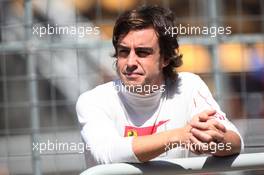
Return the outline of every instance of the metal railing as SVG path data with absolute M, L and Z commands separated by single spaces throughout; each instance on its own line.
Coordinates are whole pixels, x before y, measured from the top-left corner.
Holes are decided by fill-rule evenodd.
M 164 174 L 168 175 L 183 174 L 202 173 L 215 172 L 231 171 L 246 170 L 264 170 L 264 153 L 252 153 L 250 154 L 242 154 L 224 157 L 212 157 L 214 156 L 204 157 L 182 158 L 178 159 L 164 160 L 151 161 L 146 163 L 138 164 L 120 163 L 103 165 L 99 165 L 91 168 L 81 173 L 81 175 L 126 175 L 124 174 L 135 175 L 145 174 L 147 175 Z

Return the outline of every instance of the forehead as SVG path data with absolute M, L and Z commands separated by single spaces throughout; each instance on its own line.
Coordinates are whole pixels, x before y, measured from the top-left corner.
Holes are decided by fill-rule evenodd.
M 152 47 L 157 47 L 158 45 L 158 38 L 154 29 L 152 28 L 148 28 L 144 29 L 136 30 L 128 31 L 130 32 L 123 37 L 121 37 L 120 42 L 121 46 L 122 45 L 133 47 L 139 46 Z

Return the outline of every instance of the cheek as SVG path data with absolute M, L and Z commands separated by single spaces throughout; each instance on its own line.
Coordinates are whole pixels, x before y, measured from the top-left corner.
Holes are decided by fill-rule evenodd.
M 144 68 L 145 66 L 145 69 L 151 73 L 151 72 L 155 73 L 154 72 L 156 73 L 161 71 L 160 70 L 162 69 L 162 66 L 159 62 L 155 61 L 149 61 L 151 62 L 146 62 Z
M 151 76 L 149 77 L 156 76 L 158 74 L 159 74 L 160 71 L 159 70 L 158 65 L 153 65 L 156 63 L 149 63 L 147 64 L 142 64 L 141 69 L 143 69 L 143 70 L 146 75 L 147 76 Z
M 117 60 L 116 63 L 116 67 L 118 71 L 122 70 L 123 66 L 124 66 L 124 62 L 121 60 Z

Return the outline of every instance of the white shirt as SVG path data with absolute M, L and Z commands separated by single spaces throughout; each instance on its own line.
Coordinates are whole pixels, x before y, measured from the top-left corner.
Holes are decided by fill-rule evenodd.
M 184 72 L 186 73 L 179 73 L 179 77 L 178 86 L 166 88 L 166 91 L 157 91 L 148 95 L 140 95 L 125 91 L 120 80 L 116 80 L 99 86 L 90 91 L 83 93 L 79 98 L 76 105 L 76 109 L 79 121 L 83 127 L 81 133 L 84 140 L 91 150 L 87 151 L 86 159 L 89 167 L 99 164 L 106 163 L 129 162 L 139 162 L 132 149 L 132 136 L 148 135 L 176 128 L 184 127 L 191 118 L 196 114 L 208 109 L 214 109 L 218 112 L 215 116 L 218 121 L 224 125 L 226 129 L 234 131 L 240 135 L 235 126 L 227 119 L 225 114 L 221 111 L 219 106 L 213 98 L 206 84 L 195 74 Z M 175 148 L 163 154 L 155 159 L 179 158 L 188 156 L 188 151 L 181 148 Z

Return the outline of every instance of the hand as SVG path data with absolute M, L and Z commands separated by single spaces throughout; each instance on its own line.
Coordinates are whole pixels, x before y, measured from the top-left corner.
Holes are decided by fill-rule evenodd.
M 226 131 L 226 128 L 213 117 L 216 113 L 216 111 L 214 110 L 206 110 L 194 116 L 191 122 L 190 123 L 191 127 L 192 127 L 190 131 L 192 135 L 190 138 L 191 143 L 190 150 L 195 153 L 197 154 L 208 153 L 212 153 L 211 147 L 215 149 L 212 151 L 215 151 L 216 144 L 219 143 L 224 142 L 224 135 Z
M 189 145 L 191 141 L 190 139 L 192 135 L 190 131 L 192 127 L 191 126 L 190 124 L 187 124 L 185 127 L 181 128 L 174 129 L 170 131 L 169 141 L 170 149 L 176 148 L 177 147 L 181 147 L 188 148 L 188 144 Z

